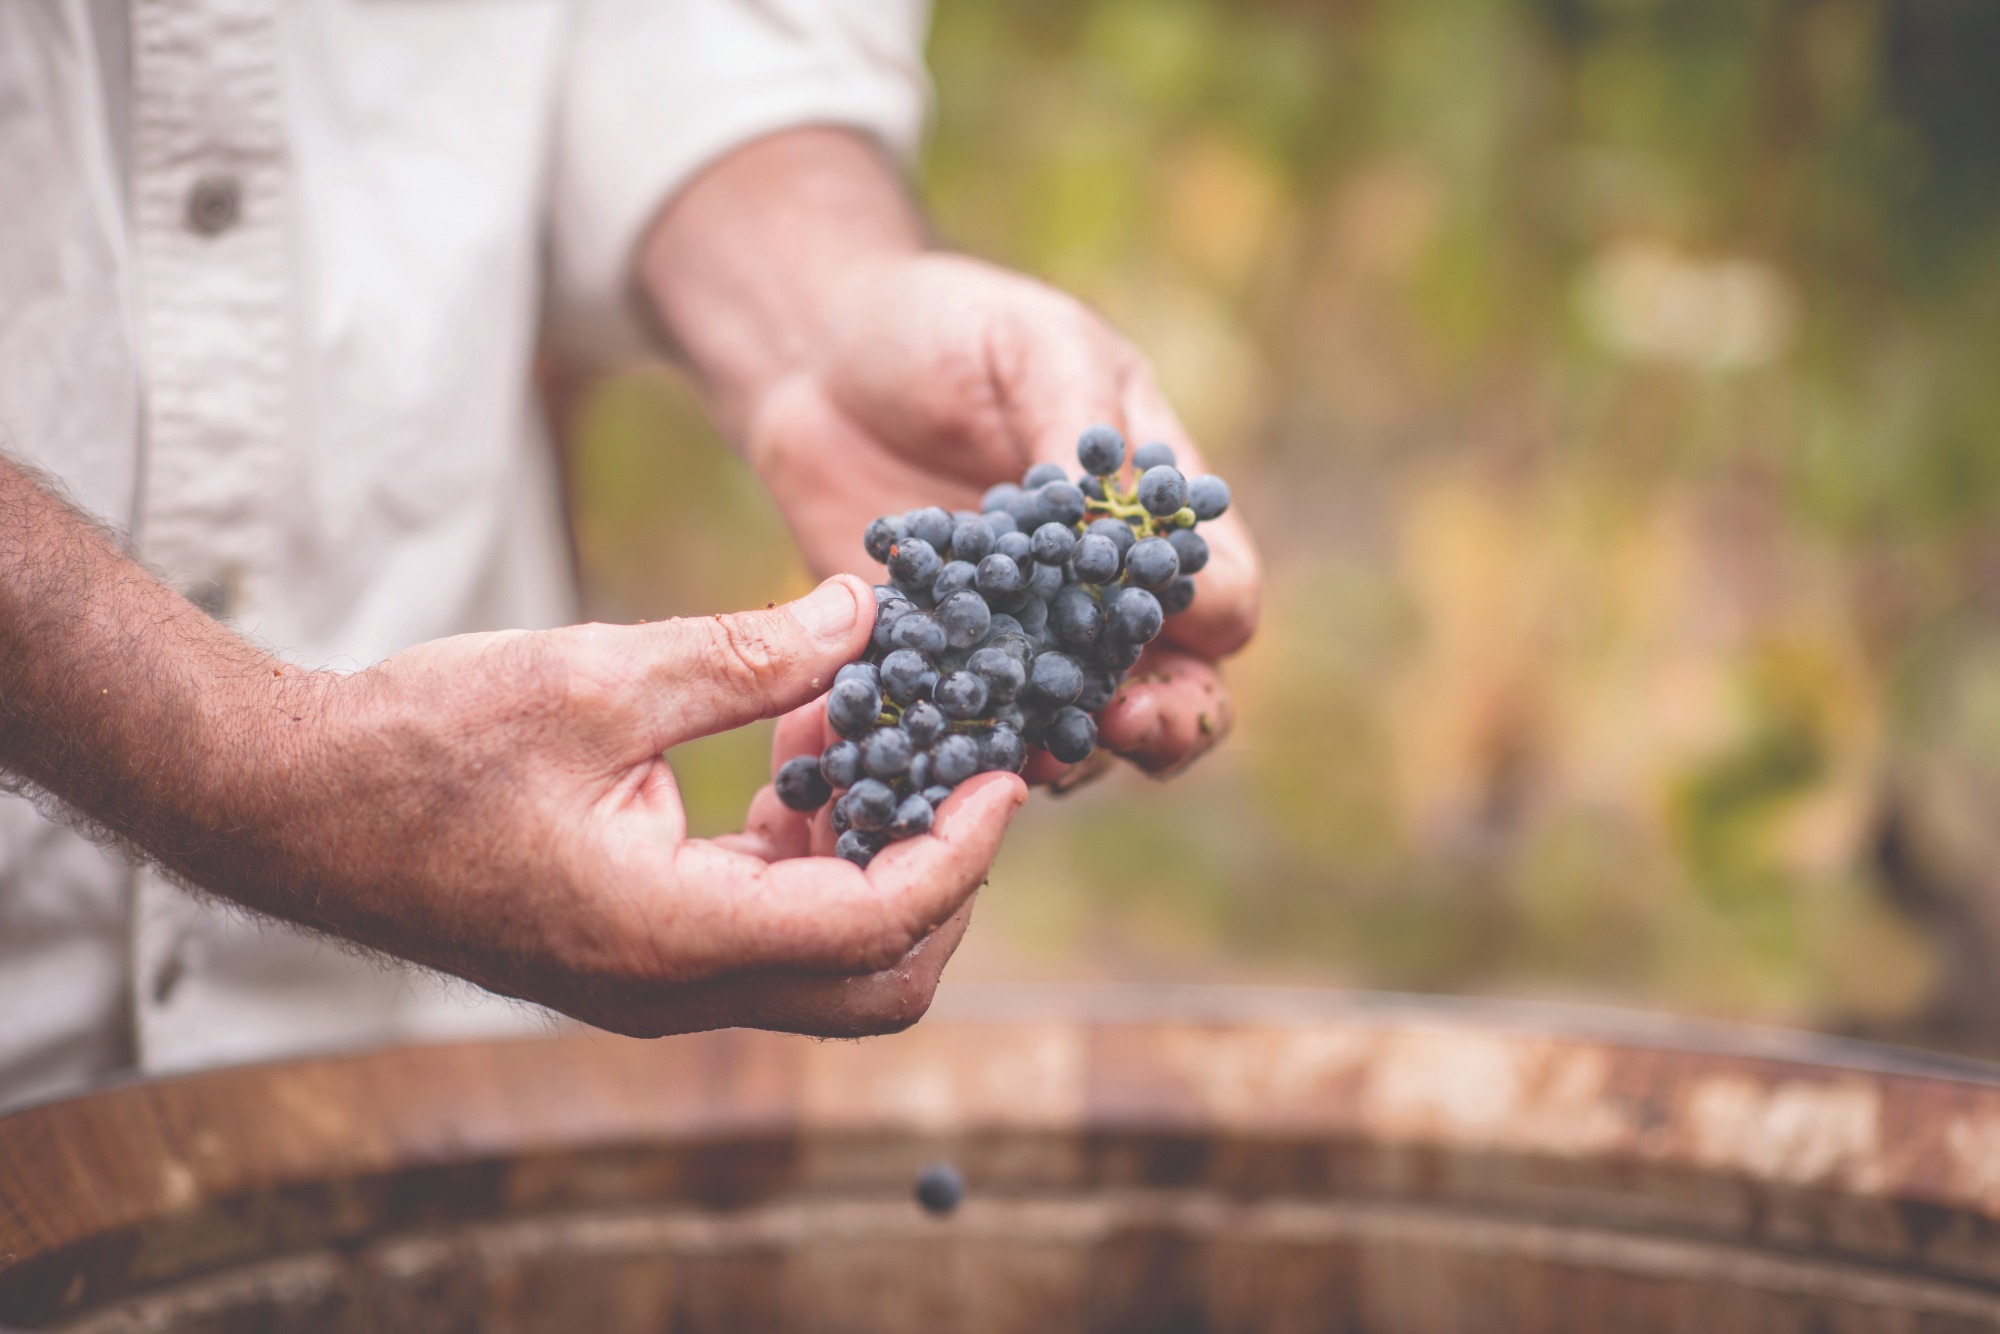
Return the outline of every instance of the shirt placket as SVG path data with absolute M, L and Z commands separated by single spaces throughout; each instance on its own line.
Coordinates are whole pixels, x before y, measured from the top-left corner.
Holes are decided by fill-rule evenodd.
M 139 340 L 145 387 L 143 459 L 133 538 L 139 554 L 198 604 L 221 619 L 242 619 L 256 604 L 278 543 L 273 520 L 288 410 L 288 168 L 280 71 L 280 0 L 134 0 L 131 6 L 131 217 L 139 296 Z M 151 872 L 139 875 L 133 923 L 135 1036 L 142 1066 L 156 1049 L 172 1046 L 174 1001 L 190 972 L 199 969 L 201 906 Z

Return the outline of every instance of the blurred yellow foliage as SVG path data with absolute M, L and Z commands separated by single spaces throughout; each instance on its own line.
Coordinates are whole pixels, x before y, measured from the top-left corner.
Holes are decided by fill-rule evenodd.
M 1073 797 L 1035 801 L 1015 828 L 957 969 L 984 975 L 1275 978 L 1619 999 L 1984 1045 L 2000 1024 L 2000 440 L 2000 8 L 1976 4 L 1667 5 L 1616 0 L 1411 0 L 1384 6 L 1286 0 L 950 0 L 939 7 L 932 52 L 940 103 L 923 192 L 954 241 L 1071 286 L 1130 332 L 1231 482 L 1270 562 L 1265 628 L 1230 670 L 1240 723 L 1215 755 L 1167 785 L 1123 775 Z M 687 391 L 649 376 L 596 391 L 571 471 L 582 566 L 597 611 L 624 617 L 759 603 L 791 593 L 804 578 L 756 484 L 699 423 Z M 703 829 L 736 819 L 761 764 L 759 736 L 676 759 Z

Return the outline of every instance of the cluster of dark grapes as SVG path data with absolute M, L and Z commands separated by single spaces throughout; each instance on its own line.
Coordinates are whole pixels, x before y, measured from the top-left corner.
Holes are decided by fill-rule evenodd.
M 888 842 L 928 832 L 936 808 L 958 784 L 984 770 L 1020 771 L 1034 746 L 1069 764 L 1088 758 L 1096 746 L 1096 719 L 1168 617 L 1189 607 L 1209 551 L 1196 526 L 1228 509 L 1230 490 L 1217 476 L 1185 477 L 1166 444 L 1140 445 L 1127 471 L 1125 440 L 1109 426 L 1092 426 L 1078 440 L 1082 477 L 1072 482 L 1057 464 L 1036 464 L 1018 485 L 1006 482 L 985 492 L 980 512 L 929 507 L 873 520 L 863 538 L 869 556 L 886 564 L 890 582 L 876 586 L 877 620 L 863 660 L 842 667 L 827 698 L 827 715 L 838 738 L 820 756 L 791 759 L 776 775 L 776 793 L 793 810 L 814 811 L 840 791 L 831 813 L 839 855 L 863 866 Z

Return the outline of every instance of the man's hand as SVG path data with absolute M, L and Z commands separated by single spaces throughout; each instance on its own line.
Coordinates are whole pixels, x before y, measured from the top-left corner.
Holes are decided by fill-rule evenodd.
M 985 775 L 960 787 L 929 834 L 886 850 L 865 870 L 754 834 L 713 841 L 688 838 L 678 790 L 661 752 L 683 741 L 796 709 L 813 699 L 868 638 L 874 598 L 860 581 L 841 576 L 783 609 L 652 624 L 463 636 L 426 643 L 351 677 L 301 671 L 243 642 L 125 558 L 108 539 L 0 458 L 0 765 L 53 792 L 197 885 L 247 905 L 544 1004 L 620 1033 L 657 1034 L 739 1024 L 835 1035 L 899 1029 L 921 1015 L 1025 786 L 1011 775 Z
M 1028 279 L 963 257 L 927 251 L 914 214 L 878 153 L 862 141 L 837 131 L 809 130 L 773 137 L 743 149 L 702 177 L 663 215 L 646 246 L 641 271 L 655 307 L 700 374 L 717 417 L 765 478 L 815 569 L 874 573 L 859 545 L 868 519 L 920 505 L 973 506 L 986 485 L 1019 477 L 1035 460 L 1057 461 L 1073 472 L 1075 438 L 1087 424 L 1109 422 L 1133 442 L 1165 440 L 1190 474 L 1205 466 L 1137 352 L 1082 303 Z M 1213 664 L 1250 638 L 1260 597 L 1257 557 L 1237 517 L 1228 515 L 1202 527 L 1213 553 L 1190 611 L 1174 618 L 1099 722 L 1101 742 L 1154 772 L 1176 770 L 1214 743 L 1229 726 L 1230 710 Z M 1031 777 L 1064 782 L 1062 766 L 1041 755 Z

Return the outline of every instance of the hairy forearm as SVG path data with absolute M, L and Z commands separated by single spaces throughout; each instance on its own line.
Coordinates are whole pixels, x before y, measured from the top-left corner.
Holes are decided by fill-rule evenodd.
M 314 685 L 301 674 L 217 624 L 126 555 L 113 538 L 57 497 L 26 470 L 0 455 L 0 769 L 34 784 L 177 871 L 208 880 L 242 827 L 257 820 L 272 796 L 264 780 L 300 733 Z
M 845 130 L 813 128 L 785 132 L 748 144 L 703 173 L 662 213 L 640 249 L 640 280 L 654 311 L 698 378 L 722 429 L 741 440 L 753 405 L 774 383 L 810 364 L 843 287 L 864 273 L 872 262 L 920 251 L 927 241 L 922 219 L 894 167 L 872 140 Z

